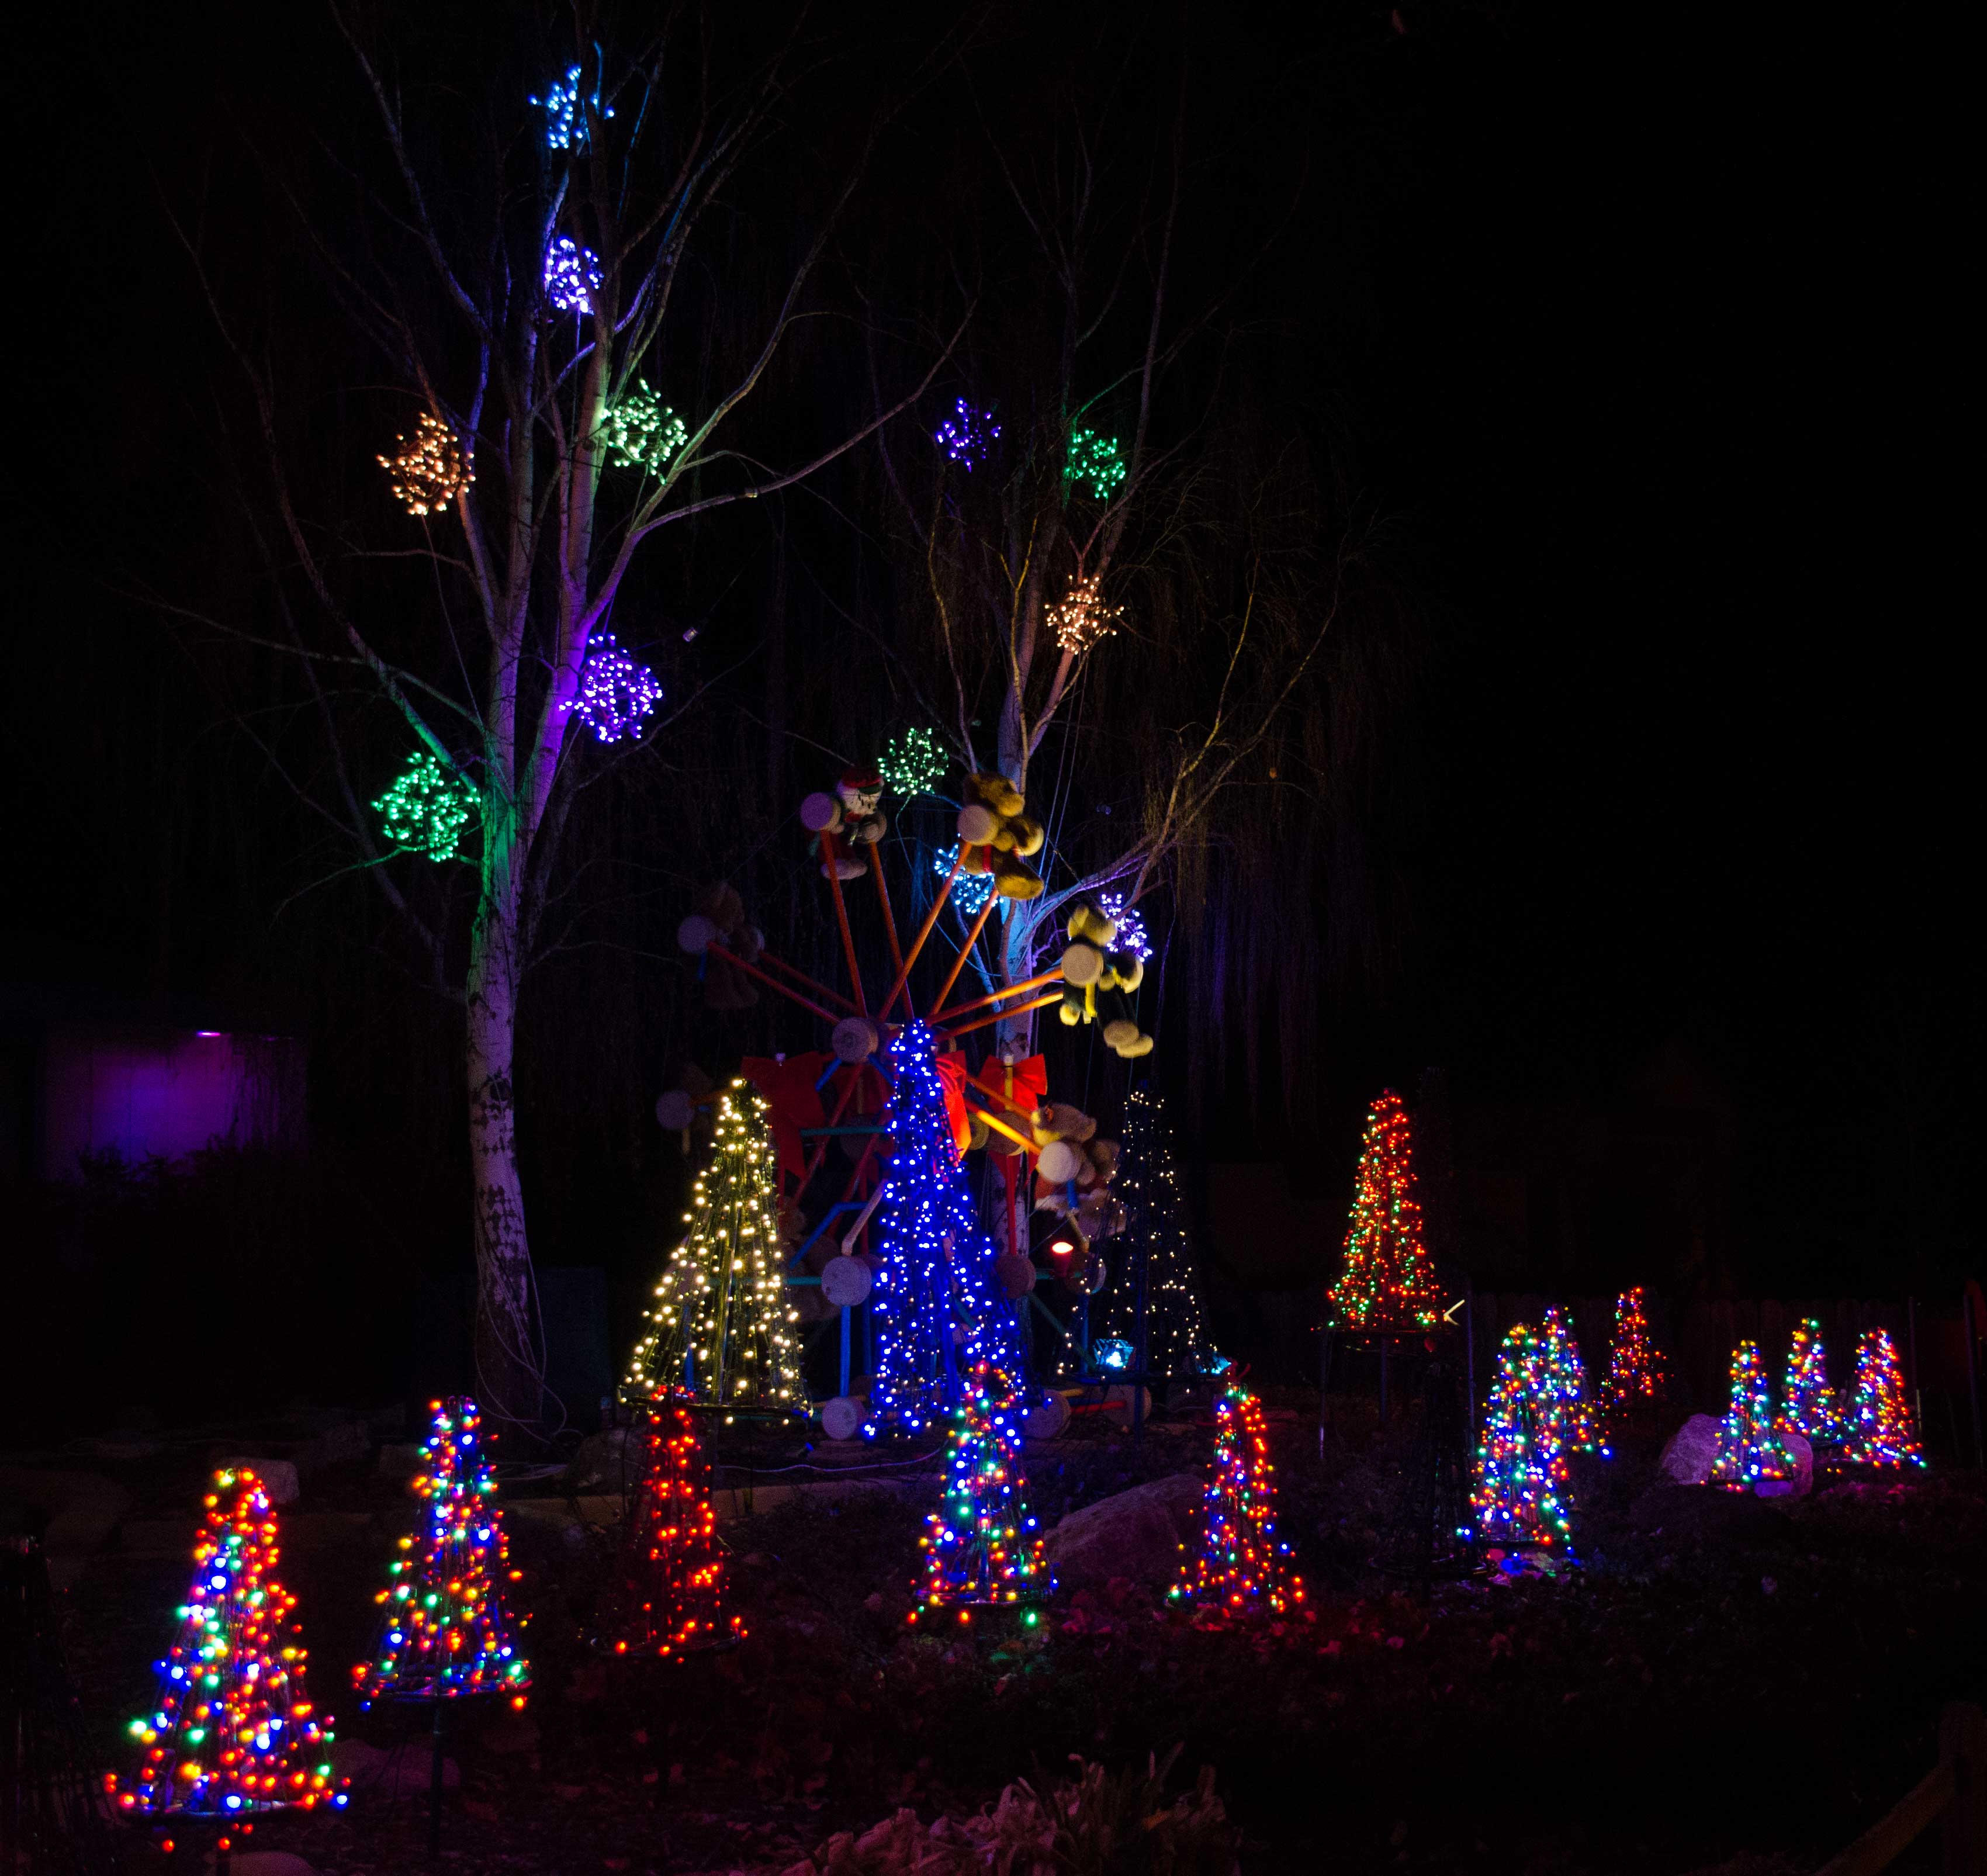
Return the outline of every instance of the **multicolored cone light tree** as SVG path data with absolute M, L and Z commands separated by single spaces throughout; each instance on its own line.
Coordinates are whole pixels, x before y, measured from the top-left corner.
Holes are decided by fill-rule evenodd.
M 658 1393 L 644 1405 L 643 1469 L 623 1523 L 619 1570 L 604 1602 L 603 1638 L 616 1652 L 676 1658 L 745 1635 L 742 1618 L 724 1613 L 724 1556 L 717 1540 L 710 1491 L 710 1465 L 693 1413 L 682 1399 Z
M 672 1255 L 647 1316 L 654 1328 L 636 1348 L 629 1379 L 727 1407 L 805 1412 L 807 1398 L 800 1372 L 797 1313 L 788 1301 L 779 1232 L 777 1165 L 767 1102 L 747 1082 L 735 1079 L 717 1099 L 713 1159 L 694 1181 L 685 1237 Z
M 1588 1394 L 1584 1365 L 1568 1318 L 1554 1306 L 1544 1311 L 1540 1330 L 1543 1385 L 1556 1436 L 1562 1453 L 1600 1453 L 1602 1457 L 1611 1457 L 1601 1434 L 1594 1406 Z
M 1601 1389 L 1602 1409 L 1611 1426 L 1618 1427 L 1630 1420 L 1646 1415 L 1668 1399 L 1669 1383 L 1667 1361 L 1655 1345 L 1646 1312 L 1643 1288 L 1638 1286 L 1619 1294 L 1616 1306 L 1614 1340 L 1608 1372 Z
M 1898 1354 L 1888 1332 L 1879 1328 L 1866 1332 L 1858 1343 L 1854 1396 L 1848 1412 L 1844 1457 L 1853 1463 L 1884 1467 L 1925 1464 L 1922 1448 L 1915 1430 Z
M 530 1682 L 529 1665 L 515 1646 L 504 1589 L 519 1574 L 510 1570 L 494 1471 L 482 1449 L 480 1415 L 474 1401 L 453 1396 L 432 1402 L 433 1427 L 425 1449 L 425 1469 L 412 1481 L 412 1489 L 427 1507 L 425 1529 L 399 1541 L 402 1555 L 389 1567 L 392 1581 L 376 1599 L 384 1606 L 380 1640 L 373 1658 L 355 1666 L 353 1676 L 364 1706 L 378 1699 L 436 1700 L 501 1692 L 521 1709 Z
M 1054 1584 L 1044 1558 L 1038 1523 L 1027 1505 L 1020 1409 L 1006 1375 L 983 1361 L 967 1377 L 966 1395 L 955 1410 L 948 1436 L 946 1490 L 941 1508 L 927 1518 L 928 1534 L 919 1540 L 926 1571 L 918 1606 L 909 1619 L 950 1608 L 967 1622 L 973 1608 L 1031 1604 L 1052 1594 Z M 1031 1608 L 1023 1614 L 1027 1626 L 1037 1619 Z
M 1839 1445 L 1844 1436 L 1844 1422 L 1834 1391 L 1828 1384 L 1821 1324 L 1810 1318 L 1797 1324 L 1793 1333 L 1784 1375 L 1782 1403 L 1777 1424 L 1782 1430 L 1798 1434 L 1817 1445 Z
M 1415 1190 L 1409 1117 L 1399 1095 L 1388 1089 L 1371 1105 L 1367 1118 L 1341 1271 L 1327 1293 L 1335 1327 L 1349 1331 L 1426 1329 L 1437 1324 L 1440 1294 L 1425 1245 L 1422 1212 Z
M 980 1224 L 962 1170 L 928 1027 L 918 1020 L 902 1026 L 888 1046 L 892 1084 L 890 1135 L 893 1142 L 878 1216 L 881 1264 L 870 1304 L 876 1341 L 875 1368 L 865 1433 L 872 1438 L 886 1429 L 915 1432 L 946 1415 L 965 1395 L 961 1377 L 983 1364 L 1010 1377 L 1026 1374 L 1014 1310 L 997 1291 L 992 1279 L 993 1245 Z
M 1570 1554 L 1572 1542 L 1570 1495 L 1543 1338 L 1525 1324 L 1513 1326 L 1500 1346 L 1493 1381 L 1483 1436 L 1477 1451 L 1471 1503 L 1479 1531 L 1490 1541 L 1516 1546 L 1537 1546 Z
M 1776 1429 L 1769 1382 L 1757 1343 L 1749 1340 L 1740 1343 L 1731 1358 L 1729 1405 L 1721 1428 L 1719 1448 L 1709 1473 L 1710 1482 L 1739 1490 L 1795 1480 L 1798 1467 Z
M 193 1551 L 194 1572 L 186 1601 L 177 1611 L 181 1625 L 166 1658 L 157 1665 L 160 1682 L 152 1710 L 128 1729 L 144 1751 L 138 1773 L 127 1782 L 109 1774 L 105 1786 L 120 1810 L 135 1817 L 197 1816 L 222 1821 L 285 1807 L 343 1807 L 347 1796 L 327 1759 L 332 1736 L 329 1716 L 318 1716 L 304 1685 L 305 1653 L 291 1618 L 296 1601 L 272 1574 L 278 1558 L 277 1519 L 261 1482 L 250 1468 L 220 1470 L 205 1500 L 205 1527 Z
M 1291 1551 L 1277 1536 L 1274 1472 L 1260 1405 L 1252 1392 L 1232 1385 L 1215 1403 L 1218 1436 L 1204 1500 L 1204 1531 L 1199 1551 L 1169 1592 L 1172 1602 L 1220 1607 L 1232 1615 L 1266 1610 L 1274 1615 L 1286 1615 L 1305 1600 L 1302 1581 L 1290 1568 Z

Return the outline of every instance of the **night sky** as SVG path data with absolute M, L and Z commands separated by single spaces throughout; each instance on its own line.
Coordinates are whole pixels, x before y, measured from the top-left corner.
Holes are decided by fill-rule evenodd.
M 1666 1044 L 1730 1103 L 1739 1191 L 1724 1280 L 1741 1290 L 1939 1287 L 1979 1253 L 1966 1176 L 1978 1162 L 1978 946 L 1962 911 L 1977 848 L 1964 650 L 1977 608 L 1945 565 L 1978 527 L 1958 489 L 1970 397 L 1956 371 L 1959 231 L 1945 206 L 1955 139 L 1930 88 L 1938 50 L 1899 19 L 1770 21 L 1741 9 L 1588 11 L 1516 5 L 1258 11 L 1121 9 L 1124 31 L 1187 39 L 1199 167 L 1189 218 L 1278 228 L 1233 296 L 1240 377 L 1318 446 L 1398 546 L 1419 604 L 1422 650 L 1383 739 L 1392 967 L 1334 1002 L 1318 1058 L 1334 1153 L 1377 1084 L 1446 1067 L 1462 1108 L 1540 1115 L 1614 1112 Z M 356 994 L 332 913 L 272 924 L 288 876 L 214 831 L 255 774 L 173 626 L 143 596 L 220 604 L 230 587 L 228 468 L 213 444 L 221 361 L 164 211 L 197 220 L 262 139 L 369 137 L 333 38 L 309 8 L 96 8 L 86 56 L 49 52 L 19 125 L 46 181 L 22 231 L 13 678 L 5 704 L 19 851 L 0 975 L 81 984 L 144 1002 L 268 1004 L 337 1029 Z M 1105 83 L 1110 22 L 1073 47 L 1054 7 L 990 8 L 987 59 L 1012 79 L 1037 58 Z M 1212 1158 L 1308 1158 L 1287 1119 L 1224 1102 L 1206 1123 Z M 363 1139 L 363 1076 L 326 1095 L 333 1125 Z M 903 24 L 852 13 L 839 71 Z M 879 176 L 879 200 L 916 195 L 908 167 Z M 832 82 L 806 107 L 833 116 L 850 91 Z

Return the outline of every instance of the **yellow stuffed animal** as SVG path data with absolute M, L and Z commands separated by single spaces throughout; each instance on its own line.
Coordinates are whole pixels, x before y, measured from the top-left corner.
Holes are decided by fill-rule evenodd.
M 1024 815 L 1025 798 L 1004 776 L 977 773 L 965 778 L 966 803 L 960 811 L 956 826 L 961 845 L 961 871 L 993 876 L 996 891 L 1007 898 L 1024 900 L 1038 896 L 1044 889 L 1041 876 L 1025 862 L 1044 844 L 1044 829 Z
M 1143 962 L 1134 951 L 1109 950 L 1117 935 L 1117 926 L 1095 906 L 1081 901 L 1072 911 L 1066 927 L 1069 940 L 1060 960 L 1066 988 L 1058 1013 L 1065 1026 L 1095 1021 L 1097 1014 L 1096 997 L 1099 990 L 1135 991 L 1142 981 Z M 1153 1038 L 1142 1034 L 1135 1023 L 1121 1019 L 1106 1024 L 1103 1034 L 1106 1044 L 1124 1059 L 1149 1054 L 1153 1046 Z

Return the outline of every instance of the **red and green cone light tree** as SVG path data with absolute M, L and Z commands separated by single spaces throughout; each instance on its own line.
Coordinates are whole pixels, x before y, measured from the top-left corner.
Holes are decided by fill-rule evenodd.
M 1205 1495 L 1203 1536 L 1198 1552 L 1169 1592 L 1174 1603 L 1217 1608 L 1236 1617 L 1263 1610 L 1277 1616 L 1288 1614 L 1305 1601 L 1302 1581 L 1292 1570 L 1290 1548 L 1277 1537 L 1275 1485 L 1263 1415 L 1257 1397 L 1239 1385 L 1230 1385 L 1216 1402 L 1217 1440 Z
M 659 1393 L 644 1406 L 644 1469 L 625 1520 L 617 1578 L 606 1599 L 605 1635 L 615 1652 L 675 1658 L 744 1637 L 743 1618 L 724 1612 L 724 1567 L 710 1493 L 710 1464 L 693 1415 L 683 1399 Z
M 1335 1327 L 1345 1331 L 1408 1331 L 1433 1328 L 1438 1321 L 1440 1294 L 1424 1241 L 1422 1215 L 1416 1193 L 1409 1117 L 1399 1095 L 1388 1089 L 1371 1105 L 1367 1119 L 1339 1275 L 1327 1292 Z
M 1880 1328 L 1865 1332 L 1858 1345 L 1854 1395 L 1847 1417 L 1844 1458 L 1856 1464 L 1897 1468 L 1908 1465 L 1925 1466 L 1924 1453 L 1914 1428 L 1898 1353 L 1887 1331 Z
M 1639 1285 L 1620 1294 L 1617 1301 L 1613 1346 L 1608 1372 L 1601 1392 L 1604 1415 L 1611 1429 L 1617 1429 L 1631 1422 L 1650 1419 L 1668 1397 L 1669 1378 L 1666 1360 L 1655 1345 L 1646 1311 L 1644 1290 Z
M 519 1574 L 510 1569 L 494 1473 L 482 1444 L 480 1415 L 474 1401 L 453 1396 L 432 1402 L 433 1428 L 425 1449 L 425 1469 L 411 1486 L 427 1507 L 424 1529 L 400 1542 L 401 1554 L 390 1567 L 391 1582 L 376 1598 L 384 1606 L 380 1638 L 372 1658 L 354 1667 L 354 1680 L 363 1706 L 380 1699 L 423 1702 L 501 1692 L 521 1709 L 530 1682 L 529 1665 L 516 1646 L 505 1589 Z
M 1489 1541 L 1516 1547 L 1537 1546 L 1570 1555 L 1572 1541 L 1570 1494 L 1543 1338 L 1521 1323 L 1513 1327 L 1500 1347 L 1483 1439 L 1477 1451 L 1471 1503 L 1479 1529 Z
M 1729 1405 L 1721 1428 L 1719 1448 L 1709 1474 L 1710 1482 L 1740 1491 L 1795 1480 L 1798 1468 L 1776 1429 L 1769 1382 L 1756 1341 L 1741 1341 L 1731 1358 Z
M 127 1782 L 109 1775 L 105 1784 L 121 1811 L 137 1817 L 198 1817 L 225 1822 L 284 1807 L 343 1807 L 347 1796 L 329 1763 L 332 1722 L 317 1715 L 305 1688 L 305 1653 L 292 1618 L 296 1599 L 277 1581 L 278 1521 L 261 1482 L 250 1468 L 221 1470 L 205 1500 L 205 1527 L 194 1550 L 194 1571 L 174 1643 L 158 1668 L 160 1688 L 152 1710 L 128 1729 L 144 1750 L 138 1773 Z
M 1783 1380 L 1782 1404 L 1778 1424 L 1782 1431 L 1799 1434 L 1816 1445 L 1839 1445 L 1844 1436 L 1843 1421 L 1837 1396 L 1827 1382 L 1825 1348 L 1820 1322 L 1810 1318 L 1800 1323 L 1793 1331 Z
M 929 1516 L 920 1547 L 925 1558 L 925 1578 L 911 1622 L 951 1610 L 967 1623 L 974 1608 L 1023 1604 L 1024 1625 L 1032 1626 L 1038 1618 L 1032 1605 L 1054 1593 L 1038 1523 L 1027 1504 L 1020 1406 L 1005 1374 L 983 1361 L 965 1378 L 964 1393 L 948 1432 L 945 1494 L 940 1510 Z

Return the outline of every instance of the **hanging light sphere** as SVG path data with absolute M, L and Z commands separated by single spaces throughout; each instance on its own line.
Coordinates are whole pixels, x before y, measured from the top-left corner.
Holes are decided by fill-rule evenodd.
M 593 309 L 592 295 L 599 288 L 602 278 L 598 256 L 568 237 L 558 237 L 546 250 L 543 281 L 547 300 L 558 311 L 579 315 L 590 314 Z
M 601 743 L 607 744 L 636 733 L 662 698 L 662 688 L 649 667 L 636 663 L 609 634 L 598 637 L 589 651 L 582 675 L 579 694 L 570 707 L 589 725 Z

